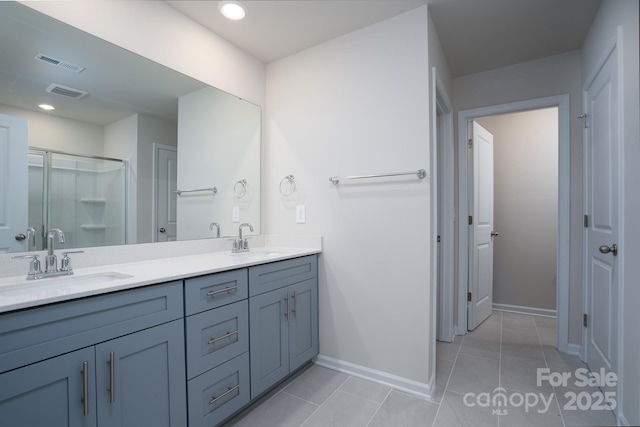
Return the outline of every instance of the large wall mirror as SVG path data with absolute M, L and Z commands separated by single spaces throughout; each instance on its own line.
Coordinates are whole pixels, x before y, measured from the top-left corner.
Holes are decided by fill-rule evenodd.
M 16 2 L 0 2 L 0 197 L 0 253 L 46 249 L 46 232 L 53 227 L 62 229 L 66 237 L 65 249 L 98 246 L 207 238 L 237 235 L 239 223 L 252 223 L 255 235 L 260 232 L 260 158 L 261 110 L 257 106 L 104 41 Z M 42 110 L 41 104 L 53 106 L 54 110 Z

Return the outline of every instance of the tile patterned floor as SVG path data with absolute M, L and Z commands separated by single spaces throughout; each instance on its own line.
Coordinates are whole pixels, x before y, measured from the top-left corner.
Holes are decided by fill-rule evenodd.
M 559 353 L 555 348 L 555 319 L 503 312 L 495 313 L 474 331 L 452 343 L 437 343 L 437 389 L 433 401 L 427 401 L 387 387 L 318 366 L 313 365 L 273 391 L 250 409 L 227 423 L 226 427 L 452 427 L 460 426 L 527 427 L 614 426 L 615 416 L 609 411 L 591 411 L 569 410 L 566 394 L 593 390 L 578 389 L 571 382 L 565 387 L 552 388 L 546 381 L 538 388 L 537 381 L 537 368 L 549 368 L 550 372 L 573 372 L 586 366 L 576 357 Z M 504 394 L 515 403 L 497 413 L 485 405 L 470 406 L 465 403 L 485 401 L 472 399 L 485 392 L 492 396 L 497 387 L 504 389 Z M 519 405 L 519 396 L 532 398 L 541 395 L 546 400 L 526 410 L 524 405 Z M 464 397 L 470 391 L 477 395 Z

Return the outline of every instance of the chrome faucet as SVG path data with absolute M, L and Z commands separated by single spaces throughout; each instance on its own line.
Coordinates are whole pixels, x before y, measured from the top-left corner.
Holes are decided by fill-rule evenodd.
M 242 230 L 244 227 L 248 227 L 252 233 L 254 230 L 252 225 L 248 223 L 242 223 L 239 227 L 239 237 L 233 242 L 232 253 L 236 253 L 245 252 L 249 251 L 248 242 L 246 238 L 243 238 Z
M 214 222 L 210 224 L 209 229 L 212 230 L 215 225 L 216 229 L 217 227 L 216 238 L 220 238 L 220 225 L 217 223 Z
M 85 251 L 71 251 L 63 252 L 63 256 L 60 269 L 57 268 L 57 258 L 54 252 L 54 238 L 58 235 L 58 242 L 62 244 L 65 243 L 64 233 L 59 229 L 55 228 L 50 230 L 47 235 L 47 254 L 45 258 L 45 271 L 41 271 L 41 266 L 38 254 L 13 256 L 14 259 L 30 259 L 29 271 L 27 275 L 27 280 L 33 280 L 51 277 L 67 275 L 73 275 L 73 270 L 71 267 L 71 260 L 68 255 L 72 253 L 82 253 Z
M 65 244 L 65 239 L 64 234 L 61 229 L 53 228 L 48 231 L 47 237 L 47 255 L 45 258 L 45 274 L 48 274 L 58 272 L 57 263 L 57 258 L 54 252 L 54 238 L 57 234 L 58 238 L 58 242 L 61 244 Z

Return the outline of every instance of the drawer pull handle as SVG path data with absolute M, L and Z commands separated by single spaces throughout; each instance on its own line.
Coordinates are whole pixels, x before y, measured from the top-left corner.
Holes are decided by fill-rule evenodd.
M 89 412 L 89 404 L 88 387 L 89 389 L 88 380 L 88 361 L 84 361 L 82 369 L 83 385 L 83 416 L 87 416 Z
M 212 297 L 218 294 L 226 292 L 229 292 L 237 289 L 237 286 L 231 286 L 223 289 L 208 292 L 207 295 Z
M 286 308 L 284 316 L 285 316 L 288 322 L 290 319 L 289 310 L 290 312 L 290 294 L 287 294 L 287 297 L 283 300 L 286 301 Z
M 110 352 L 109 360 L 110 370 L 110 389 L 109 387 L 110 395 L 110 403 L 114 403 L 115 401 L 115 357 L 114 352 Z
M 227 391 L 220 395 L 220 396 L 212 398 L 212 399 L 210 402 L 210 404 L 215 404 L 218 400 L 223 399 L 223 398 L 237 390 L 239 390 L 240 385 L 239 384 L 233 387 L 229 387 Z
M 215 338 L 210 339 L 208 342 L 210 345 L 222 340 L 238 334 L 240 332 L 237 330 L 233 332 L 229 332 L 222 336 Z
M 296 291 L 294 291 L 293 296 L 293 306 L 292 311 L 294 314 L 294 318 L 297 319 L 297 296 Z

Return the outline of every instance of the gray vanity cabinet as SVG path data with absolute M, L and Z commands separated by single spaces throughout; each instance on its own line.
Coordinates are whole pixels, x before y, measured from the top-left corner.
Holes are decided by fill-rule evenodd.
M 252 399 L 257 397 L 279 381 L 318 354 L 318 311 L 317 288 L 317 259 L 315 255 L 296 259 L 253 267 L 250 271 L 250 294 L 257 289 L 261 290 L 276 288 L 270 291 L 251 296 L 249 300 L 250 334 L 251 390 Z M 265 279 L 261 284 L 259 279 Z
M 15 427 L 139 427 L 206 427 L 218 425 L 247 406 L 250 402 L 318 354 L 318 305 L 317 256 L 311 255 L 166 283 L 153 285 L 0 314 L 0 425 Z
M 240 269 L 185 280 L 186 344 L 189 427 L 215 426 L 248 404 L 250 400 L 249 344 L 248 293 L 248 276 L 247 269 Z
M 0 375 L 0 424 L 10 426 L 95 427 L 96 423 L 96 411 L 95 400 L 90 400 L 85 411 L 83 404 L 83 394 L 85 389 L 83 385 L 84 375 L 87 379 L 87 390 L 95 390 L 95 369 L 93 348 L 86 348 L 40 362 Z M 86 370 L 83 370 L 83 365 L 87 361 Z
M 50 426 L 59 427 L 76 426 L 97 427 L 151 425 L 155 426 L 180 427 L 186 425 L 186 399 L 182 283 L 174 282 L 9 313 L 0 316 L 0 424 L 15 427 Z

